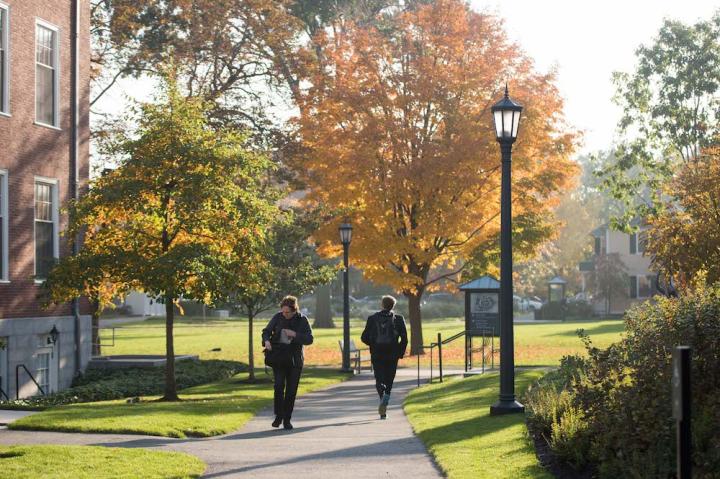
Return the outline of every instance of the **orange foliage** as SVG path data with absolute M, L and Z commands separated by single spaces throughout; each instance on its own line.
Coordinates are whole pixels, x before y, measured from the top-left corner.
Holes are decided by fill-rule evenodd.
M 309 86 L 300 100 L 301 116 L 298 121 L 307 152 L 297 166 L 310 190 L 305 202 L 333 209 L 334 217 L 315 233 L 324 255 L 339 255 L 337 226 L 347 214 L 354 228 L 350 262 L 361 268 L 369 279 L 391 285 L 411 298 L 417 298 L 436 280 L 430 276 L 435 268 L 460 269 L 470 253 L 494 238 L 499 228 L 500 155 L 489 109 L 499 99 L 506 80 L 510 82 L 512 98 L 525 106 L 519 136 L 513 154 L 514 216 L 529 212 L 544 214 L 550 219 L 554 193 L 568 186 L 577 170 L 570 158 L 577 135 L 563 124 L 563 102 L 554 84 L 554 73 L 536 73 L 532 63 L 505 35 L 501 20 L 494 16 L 473 12 L 461 0 L 441 0 L 396 14 L 391 32 L 348 24 L 315 40 L 323 49 L 325 70 L 307 78 Z M 419 315 L 411 310 L 411 323 L 419 323 Z

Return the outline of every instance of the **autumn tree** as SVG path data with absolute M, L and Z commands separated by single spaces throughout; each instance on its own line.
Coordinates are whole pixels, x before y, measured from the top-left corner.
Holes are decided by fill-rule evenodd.
M 71 207 L 70 238 L 84 232 L 83 247 L 79 255 L 62 260 L 53 273 L 67 280 L 55 282 L 57 296 L 74 296 L 99 287 L 98 282 L 108 281 L 118 285 L 120 290 L 137 289 L 164 300 L 166 313 L 166 379 L 164 400 L 178 400 L 175 378 L 175 357 L 173 332 L 175 305 L 179 298 L 192 299 L 209 303 L 222 298 L 232 284 L 238 285 L 238 266 L 242 263 L 243 279 L 254 280 L 260 244 L 275 207 L 264 196 L 269 160 L 246 149 L 246 137 L 236 131 L 212 128 L 208 118 L 208 106 L 198 100 L 185 100 L 174 81 L 170 80 L 158 102 L 140 106 L 137 132 L 119 138 L 111 150 L 121 158 L 119 167 L 95 180 L 90 191 Z
M 249 368 L 250 380 L 254 380 L 254 338 L 253 321 L 261 313 L 277 307 L 283 297 L 288 294 L 301 296 L 311 291 L 318 285 L 328 282 L 335 275 L 335 268 L 327 265 L 323 266 L 318 264 L 314 246 L 308 242 L 311 222 L 297 216 L 290 210 L 278 216 L 269 230 L 261 247 L 261 258 L 252 273 L 254 277 L 252 281 L 248 281 L 244 270 L 239 271 L 240 283 L 230 291 L 230 299 L 247 315 L 249 322 Z
M 394 13 L 392 29 L 383 31 L 371 26 L 359 27 L 348 21 L 340 31 L 324 32 L 316 41 L 322 45 L 326 63 L 325 70 L 308 78 L 309 87 L 302 98 L 299 126 L 307 154 L 296 165 L 303 180 L 310 186 L 307 204 L 326 206 L 337 213 L 315 233 L 325 255 L 338 255 L 337 226 L 347 214 L 355 227 L 350 261 L 374 281 L 391 285 L 409 299 L 412 354 L 421 353 L 423 343 L 420 305 L 423 293 L 463 271 L 467 258 L 477 250 L 490 250 L 499 231 L 499 155 L 489 107 L 500 98 L 505 79 L 511 79 L 511 94 L 525 106 L 520 134 L 514 150 L 514 214 L 541 228 L 549 216 L 555 192 L 565 187 L 576 170 L 569 158 L 575 136 L 562 121 L 562 101 L 553 83 L 554 74 L 539 74 L 517 46 L 508 41 L 498 17 L 474 12 L 460 0 L 441 0 Z M 439 266 L 450 269 L 448 273 L 432 275 Z
M 667 203 L 662 194 L 664 185 L 672 176 L 674 171 L 687 167 L 698 160 L 700 151 L 716 144 L 720 129 L 718 101 L 720 90 L 720 11 L 710 19 L 689 25 L 670 19 L 665 21 L 651 44 L 641 46 L 636 50 L 637 66 L 633 73 L 618 72 L 613 76 L 617 88 L 615 101 L 624 111 L 618 126 L 623 138 L 615 153 L 616 161 L 600 172 L 607 190 L 624 205 L 622 212 L 613 216 L 613 226 L 628 231 L 634 219 L 657 213 Z
M 703 274 L 708 284 L 720 282 L 720 149 L 714 148 L 706 151 L 699 160 L 681 171 L 669 182 L 664 190 L 665 195 L 673 200 L 672 205 L 650 219 L 651 228 L 648 232 L 648 240 L 647 253 L 651 255 L 656 268 L 669 276 L 679 279 L 681 284 L 685 286 L 692 284 L 695 278 Z

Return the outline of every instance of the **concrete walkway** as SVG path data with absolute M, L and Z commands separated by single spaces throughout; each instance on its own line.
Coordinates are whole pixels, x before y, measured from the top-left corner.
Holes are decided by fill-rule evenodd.
M 9 410 L 0 410 L 0 426 L 5 426 L 17 420 L 30 415 L 38 413 L 35 411 L 31 411 Z
M 205 478 L 267 477 L 278 478 L 302 477 L 327 478 L 347 477 L 352 478 L 429 478 L 442 477 L 420 440 L 414 435 L 401 406 L 404 397 L 416 384 L 416 380 L 403 371 L 396 381 L 387 420 L 379 420 L 377 413 L 377 397 L 371 375 L 367 373 L 324 390 L 308 394 L 298 399 L 293 419 L 294 431 L 271 429 L 272 411 L 266 409 L 238 431 L 228 435 L 205 439 L 171 439 L 146 436 L 31 432 L 0 430 L 0 444 L 74 444 L 131 447 L 179 451 L 195 455 L 208 463 Z

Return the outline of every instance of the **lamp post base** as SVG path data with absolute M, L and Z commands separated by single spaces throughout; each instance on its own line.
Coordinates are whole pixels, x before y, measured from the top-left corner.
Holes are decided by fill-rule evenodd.
M 490 411 L 491 415 L 500 415 L 518 413 L 523 413 L 525 409 L 524 405 L 515 400 L 500 400 L 494 404 L 490 407 Z

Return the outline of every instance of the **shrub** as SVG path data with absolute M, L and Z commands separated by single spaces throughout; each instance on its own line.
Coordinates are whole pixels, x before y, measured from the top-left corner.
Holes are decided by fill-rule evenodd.
M 594 311 L 592 305 L 585 301 L 566 302 L 553 302 L 544 304 L 541 309 L 535 311 L 535 320 L 565 320 L 588 319 L 594 315 Z
M 601 478 L 641 477 L 668 478 L 675 476 L 675 429 L 671 408 L 672 351 L 677 344 L 692 346 L 692 374 L 693 446 L 694 478 L 715 478 L 720 468 L 720 440 L 717 435 L 717 426 L 720 422 L 720 331 L 720 284 L 712 288 L 701 288 L 676 299 L 662 298 L 636 306 L 626 314 L 626 331 L 621 341 L 603 350 L 593 347 L 589 337 L 583 335 L 589 358 L 575 363 L 580 368 L 563 390 L 552 378 L 563 377 L 567 379 L 570 367 L 538 385 L 539 390 L 528 401 L 532 420 L 546 435 L 551 416 L 548 442 L 557 456 L 574 465 L 582 464 L 583 460 L 594 463 Z M 566 393 L 570 396 L 569 405 L 562 395 Z M 541 384 L 554 384 L 555 390 L 549 386 Z
M 99 368 L 89 369 L 74 380 L 72 387 L 66 390 L 48 395 L 0 403 L 0 407 L 36 409 L 46 407 L 67 404 L 119 399 L 138 396 L 159 395 L 164 392 L 164 367 L 146 368 L 106 369 Z M 233 361 L 211 360 L 196 361 L 191 359 L 176 363 L 176 378 L 178 390 L 231 377 L 247 369 L 245 364 Z
M 588 426 L 583 413 L 576 407 L 570 405 L 571 400 L 569 391 L 564 390 L 560 394 L 564 406 L 561 413 L 557 415 L 551 426 L 550 438 L 548 442 L 552 450 L 557 458 L 577 469 L 584 467 L 588 462 L 589 438 L 587 432 Z

